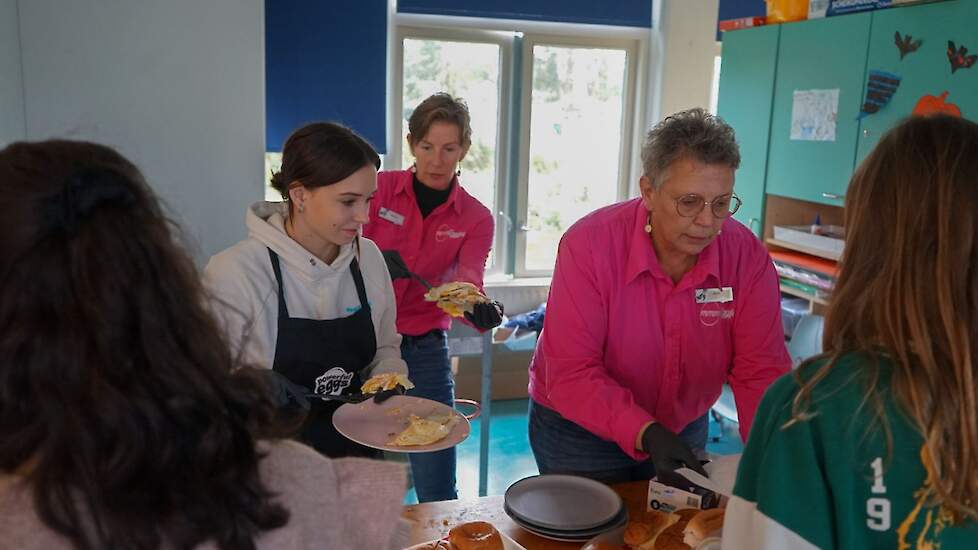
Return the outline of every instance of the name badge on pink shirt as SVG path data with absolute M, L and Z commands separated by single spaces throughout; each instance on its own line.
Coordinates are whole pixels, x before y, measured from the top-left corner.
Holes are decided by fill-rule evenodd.
M 383 207 L 378 212 L 379 217 L 386 220 L 399 226 L 404 224 L 405 219 L 404 215 L 398 213 Z
M 720 288 L 715 288 L 695 289 L 695 300 L 697 304 L 714 303 L 727 303 L 733 301 L 733 294 L 732 287 L 724 287 Z

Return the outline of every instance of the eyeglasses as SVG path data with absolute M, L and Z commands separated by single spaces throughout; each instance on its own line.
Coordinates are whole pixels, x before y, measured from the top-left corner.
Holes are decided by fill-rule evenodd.
M 695 194 L 686 194 L 674 199 L 676 204 L 677 213 L 681 216 L 686 217 L 696 217 L 706 206 L 710 207 L 711 211 L 716 218 L 726 218 L 734 214 L 740 207 L 742 203 L 738 196 L 732 194 L 719 196 L 715 198 L 711 201 L 707 201 L 699 195 Z

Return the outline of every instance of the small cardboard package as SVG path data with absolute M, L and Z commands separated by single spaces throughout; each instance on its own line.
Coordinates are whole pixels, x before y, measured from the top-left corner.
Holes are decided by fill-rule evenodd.
M 647 498 L 647 509 L 668 512 L 683 509 L 707 509 L 724 505 L 727 497 L 731 496 L 736 476 L 736 471 L 739 463 L 740 455 L 713 456 L 712 460 L 704 463 L 704 467 L 709 477 L 705 477 L 687 468 L 677 469 L 676 474 L 685 479 L 685 486 L 678 487 L 660 482 L 657 478 L 650 479 Z
M 719 495 L 714 492 L 692 484 L 686 490 L 661 483 L 655 478 L 649 482 L 648 501 L 647 509 L 668 512 L 689 508 L 698 509 L 716 508 L 719 504 Z

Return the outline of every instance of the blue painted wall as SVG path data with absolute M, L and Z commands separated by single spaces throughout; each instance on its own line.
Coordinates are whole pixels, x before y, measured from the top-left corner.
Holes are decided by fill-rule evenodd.
M 266 102 L 266 150 L 279 151 L 291 131 L 307 123 L 320 120 L 337 121 L 349 126 L 373 144 L 380 153 L 386 152 L 386 94 L 387 0 L 265 0 Z

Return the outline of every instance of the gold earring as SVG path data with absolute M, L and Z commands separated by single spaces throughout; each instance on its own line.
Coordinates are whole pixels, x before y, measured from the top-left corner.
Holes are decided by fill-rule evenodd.
M 298 209 L 300 213 L 304 213 L 304 203 L 300 203 L 299 205 L 299 209 Z
M 649 234 L 653 233 L 652 232 L 652 223 L 651 212 L 650 212 L 647 219 L 647 223 L 644 227 L 645 232 Z

